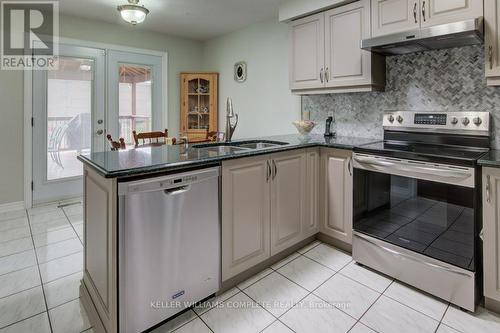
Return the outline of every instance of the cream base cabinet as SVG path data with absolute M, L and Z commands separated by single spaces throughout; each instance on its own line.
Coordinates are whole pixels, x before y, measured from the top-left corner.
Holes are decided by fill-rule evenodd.
M 324 13 L 318 14 L 294 21 L 289 25 L 289 45 L 290 49 L 289 68 L 289 85 L 291 90 L 299 89 L 324 88 Z
M 306 155 L 303 150 L 298 150 L 294 152 L 286 152 L 272 155 L 271 208 L 271 255 L 274 255 L 284 250 L 301 241 L 303 236 L 302 227 L 305 219 L 306 207 Z
M 500 217 L 500 169 L 494 168 L 483 168 L 482 178 L 483 194 L 483 229 L 482 233 L 483 243 L 484 294 L 486 307 L 496 311 L 500 311 L 500 225 L 499 221 Z
M 270 170 L 268 162 L 268 155 L 227 161 L 222 163 L 222 281 L 226 280 L 248 269 L 270 257 Z
M 310 148 L 306 150 L 306 175 L 307 173 L 306 182 L 306 204 L 305 208 L 306 212 L 306 216 L 303 222 L 303 237 L 304 239 L 313 235 L 319 232 L 320 195 L 320 152 L 319 148 Z
M 348 150 L 322 148 L 321 153 L 321 169 L 322 199 L 320 232 L 348 244 L 352 244 L 352 198 L 353 188 L 352 165 L 351 158 L 352 152 Z
M 421 6 L 421 27 L 426 27 L 443 24 L 481 17 L 483 16 L 483 0 L 420 0 Z
M 485 73 L 487 80 L 487 84 L 491 86 L 496 86 L 500 85 L 500 7 L 500 3 L 496 0 L 484 0 L 484 10 L 485 44 Z
M 419 0 L 371 0 L 372 14 L 372 35 L 375 37 L 420 28 L 420 4 Z

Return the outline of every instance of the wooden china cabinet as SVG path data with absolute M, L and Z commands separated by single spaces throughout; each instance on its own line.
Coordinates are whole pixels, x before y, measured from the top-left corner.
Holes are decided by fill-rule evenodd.
M 181 105 L 180 128 L 181 135 L 187 136 L 190 141 L 200 141 L 206 138 L 208 132 L 218 132 L 218 73 L 206 73 L 198 72 L 196 73 L 181 73 Z

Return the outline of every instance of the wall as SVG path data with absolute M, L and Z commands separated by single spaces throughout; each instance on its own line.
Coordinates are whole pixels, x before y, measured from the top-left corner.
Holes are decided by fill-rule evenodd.
M 22 72 L 12 71 L 0 71 L 0 205 L 4 203 L 23 201 L 23 99 L 23 79 Z
M 295 131 L 291 122 L 300 118 L 300 97 L 292 95 L 288 87 L 288 28 L 286 24 L 279 23 L 274 20 L 254 24 L 246 28 L 206 42 L 204 46 L 204 68 L 208 71 L 215 71 L 220 73 L 219 94 L 219 130 L 225 131 L 225 123 L 226 98 L 230 96 L 233 101 L 234 111 L 239 114 L 239 124 L 233 138 L 253 137 L 262 135 L 287 134 Z M 248 74 L 246 82 L 238 83 L 233 79 L 233 65 L 239 61 L 246 61 Z
M 500 132 L 500 87 L 487 87 L 484 75 L 484 50 L 482 45 L 387 57 L 386 60 L 387 67 L 385 92 L 341 94 L 320 95 L 303 97 L 303 110 L 305 115 L 309 112 L 311 119 L 321 123 L 314 131 L 322 132 L 324 128 L 324 121 L 330 111 L 334 113 L 336 121 L 333 127 L 340 136 L 358 136 L 370 138 L 382 138 L 383 130 L 381 126 L 383 112 L 392 110 L 451 111 L 490 111 L 495 128 L 494 135 Z M 492 144 L 496 147 L 500 147 L 500 138 L 492 138 Z
M 61 17 L 60 33 L 63 37 L 142 48 L 168 52 L 169 56 L 168 71 L 168 112 L 169 128 L 175 136 L 178 132 L 180 104 L 179 89 L 179 72 L 184 71 L 201 70 L 202 43 L 194 41 L 156 33 L 144 32 L 127 25 L 116 25 L 72 17 Z M 19 71 L 0 71 L 0 140 L 1 144 L 0 171 L 0 205 L 5 203 L 23 201 L 23 73 Z

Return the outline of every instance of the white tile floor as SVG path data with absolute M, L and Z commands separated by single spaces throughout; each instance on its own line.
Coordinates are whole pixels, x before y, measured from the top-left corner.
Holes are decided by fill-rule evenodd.
M 21 333 L 38 332 L 69 333 L 92 332 L 90 324 L 79 299 L 79 284 L 82 276 L 83 256 L 83 223 L 82 208 L 80 204 L 72 205 L 60 208 L 55 204 L 32 209 L 4 213 L 0 213 L 0 333 L 12 332 Z
M 481 333 L 500 332 L 500 317 L 481 308 L 474 314 L 466 313 L 444 302 L 356 264 L 349 255 L 320 242 L 316 241 L 207 303 L 186 312 L 158 328 L 154 332 L 198 333 L 251 332 L 279 333 L 292 332 L 344 332 L 357 333 L 370 332 L 389 333 L 394 332 Z M 28 210 L 0 214 L 0 333 L 11 332 L 21 333 L 40 332 L 92 332 L 88 319 L 79 300 L 78 289 L 82 273 L 82 240 L 83 222 L 81 205 L 73 205 L 62 208 L 53 205 Z

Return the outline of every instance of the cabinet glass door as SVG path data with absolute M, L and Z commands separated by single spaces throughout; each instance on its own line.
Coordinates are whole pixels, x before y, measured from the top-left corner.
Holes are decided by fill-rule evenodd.
M 201 132 L 203 133 L 208 132 L 210 125 L 210 90 L 211 88 L 209 80 L 200 78 L 194 78 L 188 81 L 188 94 L 187 131 L 192 132 Z

